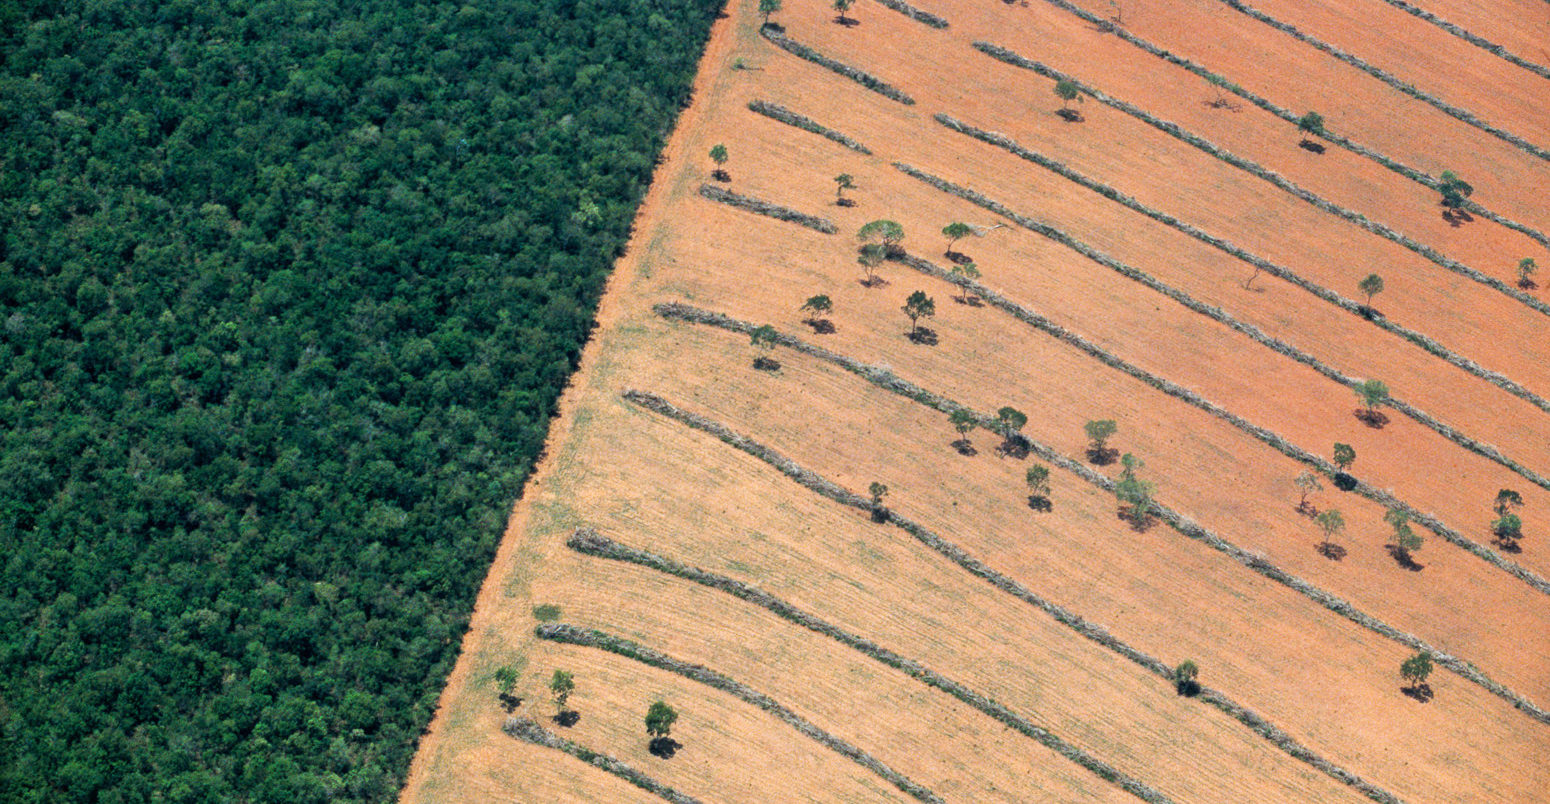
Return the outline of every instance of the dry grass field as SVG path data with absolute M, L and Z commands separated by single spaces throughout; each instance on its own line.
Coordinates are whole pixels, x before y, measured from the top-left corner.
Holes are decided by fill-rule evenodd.
M 738 0 L 717 24 L 688 108 L 674 133 L 536 474 L 514 512 L 434 722 L 423 740 L 402 801 L 661 801 L 583 758 L 508 735 L 502 725 L 514 714 L 696 801 L 826 801 L 1533 802 L 1550 786 L 1550 436 L 1550 258 L 1550 162 L 1217 0 L 1173 2 L 917 0 L 914 6 L 949 23 L 936 28 L 873 0 L 856 3 L 841 26 L 828 3 L 790 1 L 774 18 L 792 40 L 908 93 L 907 105 L 779 48 L 761 34 L 756 0 Z M 1538 148 L 1550 148 L 1550 82 L 1383 0 L 1255 0 L 1250 6 Z M 863 286 L 856 231 L 877 218 L 899 222 L 907 254 L 949 268 L 943 226 L 960 220 L 981 230 L 957 243 L 1008 306 L 970 302 L 963 288 L 891 259 Z M 1138 457 L 1166 515 L 1142 529 L 1119 517 L 1115 494 L 1037 454 L 1041 447 L 1116 479 L 1121 467 L 1088 463 L 1083 424 L 1114 419 L 1113 448 Z M 1549 66 L 1550 9 L 1526 0 L 1414 3 L 1533 62 Z M 556 622 L 617 637 L 728 678 L 763 697 L 764 705 L 629 655 L 538 636 L 535 606 L 557 606 Z M 1343 442 L 1356 448 L 1357 493 L 1324 486 L 1309 503 L 1344 513 L 1340 558 L 1329 557 L 1292 481 Z M 1296 125 L 1191 73 L 1135 43 L 1160 47 L 1293 114 L 1319 110 L 1329 131 L 1361 148 L 1304 149 Z M 1024 412 L 1035 456 L 1005 454 L 996 433 L 977 428 L 961 452 L 943 404 L 990 416 L 1005 405 Z M 1052 79 L 987 55 L 976 42 L 1005 48 L 1177 128 L 1170 131 L 1088 95 L 1065 121 Z M 746 332 L 659 315 L 661 302 L 682 302 L 830 350 L 755 349 Z M 578 528 L 721 578 L 721 588 L 664 569 L 597 556 L 566 544 Z M 1430 176 L 1452 169 L 1474 186 L 1475 215 L 1445 220 L 1438 191 L 1379 162 L 1381 157 Z M 833 222 L 832 234 L 704 198 L 706 184 Z M 1396 560 L 1385 513 L 1395 503 L 1431 518 L 1411 565 Z M 937 114 L 998 135 L 1134 202 L 1125 205 L 1023 156 L 942 125 Z M 678 710 L 676 756 L 653 757 L 642 717 L 657 699 Z M 1492 504 L 1500 488 L 1522 493 L 1523 537 L 1515 550 L 1495 538 Z M 749 110 L 755 100 L 779 105 L 860 142 L 870 155 Z M 1373 428 L 1344 379 L 1383 379 L 1398 402 Z M 640 389 L 749 440 L 741 446 L 622 396 Z M 1408 695 L 1398 668 L 1424 644 L 1439 655 L 1427 695 Z M 912 342 L 902 304 L 916 290 L 934 300 L 933 344 Z M 576 724 L 557 725 L 547 683 L 556 668 L 574 673 Z M 823 480 L 864 498 L 874 481 L 888 486 L 886 517 L 820 494 Z M 1051 465 L 1051 510 L 1033 510 L 1023 475 L 1032 464 Z M 1356 284 L 1371 272 L 1384 278 L 1375 323 L 1337 300 L 1366 303 Z M 798 307 L 818 293 L 831 298 L 833 333 L 816 333 Z M 1178 695 L 1165 668 L 1195 661 L 1205 695 Z M 910 175 L 900 164 L 998 203 L 1012 218 Z M 1011 314 L 1013 305 L 1089 343 L 1083 349 Z M 517 671 L 511 716 L 496 698 L 501 667 Z M 1517 263 L 1537 261 L 1540 287 L 1517 291 Z M 836 175 L 852 175 L 854 206 L 836 206 Z M 1302 284 L 1256 271 L 1244 254 L 1270 262 Z M 812 473 L 799 484 L 761 446 Z M 777 705 L 826 735 L 818 739 L 775 714 Z M 1104 20 L 1122 12 L 1122 37 L 1074 11 Z M 725 184 L 707 153 L 726 146 Z

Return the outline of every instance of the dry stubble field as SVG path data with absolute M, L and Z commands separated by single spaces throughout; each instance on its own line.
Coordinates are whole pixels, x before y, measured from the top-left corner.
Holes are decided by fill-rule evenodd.
M 1124 6 L 1124 30 L 1297 114 L 1318 109 L 1332 132 L 1430 176 L 1453 168 L 1478 189 L 1472 199 L 1519 229 L 1479 215 L 1457 226 L 1442 219 L 1437 192 L 1349 149 L 1301 150 L 1296 126 L 1233 95 L 1238 110 L 1214 107 L 1208 82 L 1073 14 L 1112 15 L 1106 2 L 916 2 L 950 24 L 939 29 L 867 0 L 840 26 L 826 3 L 792 2 L 776 16 L 790 38 L 909 93 L 909 106 L 778 48 L 760 36 L 756 1 L 743 0 L 716 26 L 689 108 L 672 138 L 536 477 L 515 510 L 452 677 L 402 796 L 405 801 L 660 801 L 574 756 L 507 736 L 494 672 L 514 667 L 520 715 L 698 801 L 1046 800 L 1297 801 L 1537 801 L 1550 781 L 1550 635 L 1550 480 L 1548 314 L 1443 264 L 1452 262 L 1511 285 L 1522 256 L 1548 267 L 1550 163 L 1215 0 Z M 1253 5 L 1537 146 L 1550 146 L 1543 103 L 1550 82 L 1378 0 Z M 794 336 L 988 415 L 1007 404 L 1026 413 L 1029 439 L 1084 464 L 1084 421 L 1116 419 L 1115 447 L 1141 458 L 1159 502 L 1230 544 L 1202 542 L 1161 521 L 1140 532 L 1116 516 L 1116 498 L 1063 467 L 1052 468 L 1052 511 L 1031 511 L 1022 474 L 1039 459 L 1000 455 L 994 433 L 971 432 L 976 455 L 959 454 L 946 414 L 815 355 L 777 346 L 778 372 L 754 370 L 748 334 L 658 316 L 657 303 L 680 302 Z M 901 223 L 908 253 L 945 267 L 943 225 L 960 220 L 987 230 L 958 244 L 983 270 L 983 286 L 1092 344 L 1087 352 L 896 260 L 882 265 L 882 286 L 862 287 L 855 232 L 879 217 Z M 1472 372 L 1299 286 L 1253 269 L 1245 260 L 1019 156 L 939 124 L 937 113 L 993 133 L 1348 300 L 1368 272 L 1386 279 L 1374 306 L 1392 323 L 1483 369 Z M 734 679 L 893 772 L 883 775 L 739 697 L 621 654 L 535 637 L 535 604 L 559 606 L 558 622 L 619 637 Z M 911 673 L 701 582 L 567 548 L 576 528 L 745 584 L 929 671 Z M 974 43 L 997 45 L 1076 79 L 1397 234 L 1387 238 L 1090 96 L 1078 123 L 1061 120 L 1051 79 L 986 55 Z M 858 495 L 882 481 L 890 510 L 927 533 L 926 540 L 798 484 L 762 459 L 620 396 L 625 388 L 647 391 L 758 443 Z M 1337 441 L 1353 444 L 1367 496 L 1324 488 L 1312 503 L 1345 513 L 1344 558 L 1326 558 L 1291 480 Z M 1429 9 L 1541 65 L 1550 60 L 1496 17 L 1546 25 L 1523 0 Z M 1390 555 L 1383 492 L 1438 522 L 1409 568 Z M 1355 394 L 1331 375 L 1380 379 L 1429 422 L 1390 408 L 1381 430 L 1357 420 Z M 834 222 L 835 235 L 710 201 L 697 193 L 704 182 Z M 1255 715 L 1177 694 L 1169 681 L 1122 649 L 1171 665 L 1193 659 L 1208 690 Z M 1429 702 L 1405 695 L 1397 667 L 1420 643 L 1459 660 L 1431 675 Z M 1503 551 L 1489 529 L 1498 488 L 1524 495 L 1522 552 Z M 748 110 L 749 101 L 773 102 L 860 141 L 870 156 Z M 641 717 L 658 698 L 678 709 L 673 759 L 651 756 Z M 916 289 L 934 298 L 936 346 L 911 343 L 900 305 Z M 554 725 L 546 684 L 555 668 L 575 674 L 575 726 Z M 906 175 L 895 162 L 986 196 L 1023 223 Z M 834 334 L 815 334 L 796 308 L 816 293 L 832 298 Z M 712 182 L 708 150 L 726 145 L 731 183 Z M 1086 245 L 1108 265 L 1023 225 L 1035 221 Z M 854 175 L 856 207 L 836 207 L 834 175 Z M 1344 30 L 1351 20 L 1381 20 L 1382 36 Z M 1111 645 L 1083 634 L 1088 623 L 1108 632 Z M 1032 600 L 1070 613 L 1063 623 Z

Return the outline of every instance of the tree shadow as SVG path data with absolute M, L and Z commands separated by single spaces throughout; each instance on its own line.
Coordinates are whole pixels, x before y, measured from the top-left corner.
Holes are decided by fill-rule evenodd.
M 888 508 L 884 506 L 873 506 L 870 511 L 870 517 L 874 523 L 885 523 L 889 520 L 890 512 Z
M 1117 518 L 1128 523 L 1133 531 L 1140 533 L 1145 533 L 1155 525 L 1158 521 L 1157 517 L 1149 513 L 1144 516 L 1137 517 L 1132 506 L 1128 505 L 1123 505 L 1118 508 Z
M 1224 110 L 1230 111 L 1236 113 L 1241 111 L 1241 105 L 1223 97 L 1210 100 L 1202 101 L 1202 105 L 1208 108 Z
M 950 443 L 958 453 L 966 457 L 972 457 L 978 454 L 976 449 L 968 438 L 962 438 Z
M 844 207 L 854 207 L 858 204 L 855 200 L 847 198 L 838 198 L 835 203 L 837 206 Z
M 1401 688 L 1401 692 L 1408 697 L 1422 703 L 1428 703 L 1434 696 L 1433 690 L 1428 684 L 1422 683 L 1416 685 Z
M 1342 471 L 1335 474 L 1332 478 L 1332 483 L 1337 489 L 1348 492 L 1357 488 L 1358 482 L 1355 477 Z
M 758 370 L 774 373 L 779 371 L 782 368 L 780 362 L 771 358 L 760 356 L 753 361 L 753 367 Z
M 1186 697 L 1194 697 L 1200 694 L 1202 689 L 1200 684 L 1196 681 L 1191 680 L 1187 681 L 1176 681 L 1175 686 L 1178 695 Z
M 951 297 L 958 304 L 969 306 L 975 308 L 983 307 L 983 301 L 976 296 L 972 296 L 965 293 L 965 294 Z
M 551 719 L 560 726 L 568 728 L 573 726 L 581 719 L 580 712 L 573 710 L 565 710 L 560 712 Z
M 502 707 L 507 714 L 513 713 L 515 709 L 521 705 L 523 699 L 508 693 L 499 693 L 498 698 Z
M 1386 415 L 1379 411 L 1360 408 L 1353 411 L 1356 418 L 1370 428 L 1375 429 L 1382 429 L 1390 420 Z
M 836 333 L 836 329 L 831 321 L 827 319 L 810 318 L 804 320 L 803 323 L 813 329 L 814 333 L 823 335 Z
M 1299 143 L 1299 147 L 1314 154 L 1324 154 L 1326 151 L 1326 147 L 1320 143 L 1304 138 Z
M 870 289 L 887 287 L 890 283 L 881 276 L 875 276 L 869 279 L 864 278 L 857 281 L 862 287 Z
M 859 26 L 861 23 L 859 19 L 852 18 L 841 16 L 836 16 L 833 20 L 833 22 L 847 28 L 851 28 Z
M 1369 305 L 1359 305 L 1357 311 L 1363 318 L 1369 321 L 1374 321 L 1379 318 L 1383 317 L 1383 314 L 1375 308 Z
M 731 176 L 727 171 L 718 169 L 712 173 L 712 178 L 718 182 L 729 183 L 731 180 Z
M 1504 552 L 1518 554 L 1523 551 L 1516 538 L 1505 536 L 1499 531 L 1495 531 L 1494 534 L 1493 544 L 1498 548 Z
M 1294 511 L 1309 518 L 1316 517 L 1320 510 L 1312 503 L 1305 500 L 1294 506 Z
M 1415 561 L 1412 555 L 1407 551 L 1402 550 L 1395 544 L 1386 544 L 1385 548 L 1400 567 L 1413 572 L 1421 571 L 1425 567 Z
M 996 453 L 1001 457 L 1022 460 L 1027 458 L 1031 449 L 1031 445 L 1027 438 L 1015 433 L 1007 437 L 996 447 Z
M 659 758 L 666 759 L 671 759 L 682 746 L 680 743 L 667 736 L 663 736 L 652 739 L 649 745 L 649 750 L 651 754 Z
M 1447 208 L 1441 213 L 1443 220 L 1449 223 L 1451 227 L 1456 228 L 1461 227 L 1464 223 L 1473 222 L 1473 218 L 1468 212 L 1461 209 Z
M 1538 286 L 1536 282 L 1529 278 L 1525 277 L 1519 279 L 1516 284 L 1520 289 L 1527 290 L 1535 290 Z
M 947 259 L 955 264 L 962 265 L 973 263 L 975 261 L 969 256 L 960 252 L 949 250 L 944 255 Z
M 937 345 L 939 341 L 937 333 L 932 329 L 925 327 L 918 327 L 907 334 L 907 338 L 912 342 L 921 345 L 933 346 Z
M 1052 501 L 1046 497 L 1041 495 L 1030 495 L 1028 498 L 1028 506 L 1031 510 L 1042 513 L 1046 513 L 1052 511 Z
M 1336 561 L 1342 560 L 1348 553 L 1347 549 L 1340 545 L 1329 542 L 1322 542 L 1316 545 L 1316 552 L 1329 559 Z
M 1106 466 L 1115 462 L 1118 458 L 1120 453 L 1118 449 L 1110 447 L 1099 449 L 1089 447 L 1086 451 L 1086 456 L 1089 462 L 1098 466 Z
M 1079 111 L 1071 109 L 1062 109 L 1055 112 L 1056 115 L 1068 123 L 1079 123 L 1085 121 L 1082 115 Z

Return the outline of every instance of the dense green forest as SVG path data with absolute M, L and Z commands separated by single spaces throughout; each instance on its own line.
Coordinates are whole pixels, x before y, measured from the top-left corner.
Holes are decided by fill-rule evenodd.
M 0 801 L 43 802 L 391 800 L 451 664 L 507 512 L 540 449 L 559 389 L 577 362 L 607 270 L 621 249 L 668 127 L 683 104 L 717 5 L 713 0 L 61 0 L 0 3 L 0 625 Z

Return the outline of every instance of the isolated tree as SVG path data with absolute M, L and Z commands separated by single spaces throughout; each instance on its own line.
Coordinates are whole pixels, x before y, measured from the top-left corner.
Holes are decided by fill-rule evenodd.
M 837 186 L 837 205 L 844 206 L 848 206 L 844 197 L 844 191 L 855 187 L 853 177 L 849 174 L 839 174 L 834 179 Z
M 1179 694 L 1192 697 L 1200 692 L 1200 686 L 1197 680 L 1199 671 L 1198 665 L 1193 660 L 1185 660 L 1173 669 L 1173 680 Z
M 954 265 L 950 272 L 951 276 L 970 281 L 976 281 L 981 278 L 982 274 L 975 263 L 970 262 L 962 264 Z M 966 286 L 960 286 L 964 289 L 962 298 L 965 303 L 976 304 L 978 300 L 977 294 Z
M 1140 459 L 1127 452 L 1121 459 L 1122 470 L 1114 488 L 1114 492 L 1120 504 L 1129 506 L 1128 517 L 1134 527 L 1144 528 L 1151 513 L 1153 505 L 1152 495 L 1155 488 L 1153 483 L 1139 479 L 1135 472 L 1145 465 Z
M 1334 538 L 1341 534 L 1345 526 L 1345 521 L 1341 512 L 1335 509 L 1331 509 L 1319 513 L 1314 519 L 1323 533 L 1324 539 L 1321 545 L 1321 550 L 1327 555 L 1333 555 L 1336 548 Z
M 518 674 L 515 669 L 508 665 L 497 668 L 494 677 L 497 683 L 499 691 L 502 695 L 508 695 L 514 687 L 518 679 Z
M 1374 379 L 1368 379 L 1356 385 L 1354 389 L 1358 399 L 1367 409 L 1367 417 L 1370 422 L 1378 416 L 1377 408 L 1387 402 L 1389 398 L 1389 389 L 1382 381 Z
M 820 294 L 808 298 L 799 309 L 799 312 L 806 312 L 816 316 L 819 315 L 825 315 L 831 312 L 833 307 L 830 297 Z
M 1309 111 L 1298 120 L 1298 130 L 1304 134 L 1322 137 L 1326 135 L 1326 131 L 1323 117 L 1318 113 L 1313 111 Z
M 1504 545 L 1515 549 L 1517 540 L 1521 537 L 1522 518 L 1514 511 L 1523 505 L 1523 498 L 1517 491 L 1502 488 L 1498 493 L 1493 505 L 1493 511 L 1498 515 L 1492 526 L 1492 530 Z
M 1295 478 L 1294 482 L 1301 495 L 1297 509 L 1305 512 L 1309 508 L 1308 498 L 1310 494 L 1316 493 L 1322 490 L 1322 484 L 1317 474 L 1309 471 L 1304 471 Z
M 778 368 L 779 364 L 770 359 L 767 355 L 773 350 L 777 342 L 778 333 L 771 325 L 762 325 L 750 333 L 751 344 L 756 350 L 760 350 L 764 354 L 757 354 L 753 362 L 754 367 L 762 370 Z
M 855 0 L 834 0 L 833 7 L 839 13 L 838 22 L 843 25 L 848 25 L 851 21 L 844 15 L 853 5 Z
M 1020 429 L 1027 424 L 1028 416 L 1019 410 L 1009 406 L 1004 406 L 997 411 L 997 423 L 1002 435 L 1009 439 L 1020 435 Z
M 887 520 L 888 513 L 882 502 L 889 492 L 889 488 L 881 482 L 873 481 L 869 486 L 868 491 L 870 495 L 871 515 L 874 522 L 883 522 Z
M 1413 564 L 1412 553 L 1420 549 L 1423 543 L 1422 539 L 1410 525 L 1411 516 L 1407 511 L 1397 508 L 1390 508 L 1386 513 L 1384 519 L 1394 528 L 1395 536 L 1395 557 L 1403 564 Z
M 727 148 L 722 144 L 717 144 L 710 149 L 709 155 L 712 161 L 718 166 L 713 175 L 719 180 L 726 181 L 729 177 L 721 167 L 727 162 L 729 157 Z
M 1410 684 L 1410 689 L 1417 692 L 1421 691 L 1433 669 L 1433 658 L 1428 651 L 1423 650 L 1402 662 L 1400 668 L 1400 673 L 1403 679 Z
M 1034 464 L 1028 468 L 1025 474 L 1025 480 L 1032 498 L 1047 501 L 1051 492 L 1050 479 L 1051 474 L 1049 468 L 1041 464 Z
M 868 287 L 874 286 L 879 281 L 875 270 L 883 262 L 885 254 L 884 247 L 879 244 L 868 244 L 861 247 L 857 262 L 863 267 L 865 276 L 863 284 Z
M 560 716 L 564 715 L 567 702 L 575 687 L 573 677 L 570 672 L 556 669 L 550 681 L 549 687 Z
M 967 451 L 970 446 L 968 436 L 979 424 L 977 417 L 969 410 L 960 408 L 952 413 L 949 418 L 950 423 L 961 438 L 954 445 L 961 451 Z
M 1070 112 L 1069 103 L 1073 100 L 1082 102 L 1079 86 L 1074 81 L 1067 79 L 1062 79 L 1057 82 L 1054 88 L 1054 92 L 1062 101 L 1062 112 Z
M 1333 461 L 1341 473 L 1345 471 L 1355 462 L 1356 454 L 1354 448 L 1349 445 L 1336 442 L 1333 448 Z
M 899 244 L 905 236 L 904 228 L 896 222 L 884 219 L 880 219 L 869 222 L 858 230 L 857 237 L 865 245 L 873 245 L 882 246 L 883 256 L 888 256 L 900 249 Z
M 1510 489 L 1500 489 L 1493 503 L 1493 511 L 1500 517 L 1512 512 L 1523 505 L 1523 499 L 1520 493 Z
M 946 254 L 950 259 L 954 253 L 953 248 L 956 242 L 964 237 L 968 236 L 974 232 L 973 228 L 966 223 L 958 222 L 953 222 L 944 227 L 941 233 L 948 238 Z
M 1231 108 L 1234 104 L 1222 93 L 1222 89 L 1229 85 L 1224 77 L 1214 74 L 1207 74 L 1207 80 L 1213 90 L 1215 97 L 1213 101 L 1207 103 L 1207 105 L 1213 108 Z
M 1473 186 L 1464 181 L 1451 171 L 1443 171 L 1439 178 L 1437 188 L 1441 195 L 1441 205 L 1450 209 L 1458 209 L 1465 206 L 1467 197 L 1473 193 Z
M 764 19 L 763 25 L 767 26 L 770 24 L 769 19 L 772 14 L 779 12 L 782 8 L 781 0 L 760 0 L 758 8 Z
M 1088 450 L 1089 459 L 1096 463 L 1106 463 L 1108 453 L 1107 440 L 1117 432 L 1117 423 L 1113 420 L 1090 420 L 1084 426 L 1084 431 L 1090 442 Z
M 922 318 L 934 318 L 935 308 L 934 301 L 922 291 L 917 290 L 910 295 L 901 309 L 911 321 L 912 328 L 908 336 L 912 339 L 918 339 L 920 331 L 918 321 Z
M 1537 264 L 1533 258 L 1525 257 L 1518 262 L 1518 283 L 1520 287 L 1528 288 L 1532 287 L 1534 283 L 1531 277 L 1537 269 Z
M 1358 289 L 1367 296 L 1367 306 L 1371 308 L 1372 297 L 1381 292 L 1384 288 L 1384 281 L 1379 275 L 1373 273 L 1362 279 L 1358 284 Z

